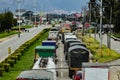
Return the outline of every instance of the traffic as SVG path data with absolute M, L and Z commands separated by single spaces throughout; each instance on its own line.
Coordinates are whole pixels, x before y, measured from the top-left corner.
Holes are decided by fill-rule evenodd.
M 82 63 L 85 62 L 89 62 L 89 56 L 90 52 L 89 51 L 86 47 L 86 45 L 82 43 L 82 41 L 77 38 L 76 33 L 75 35 L 76 30 L 72 30 L 68 25 L 66 26 L 56 26 L 51 28 L 49 32 L 48 37 L 47 39 L 42 41 L 41 45 L 36 46 L 35 51 L 34 62 L 33 66 L 31 70 L 27 70 L 22 72 L 21 73 L 16 79 L 17 80 L 24 80 L 22 79 L 28 80 L 32 79 L 37 80 L 57 80 L 57 77 L 62 76 L 59 74 L 59 70 L 56 69 L 60 68 L 58 69 L 64 69 L 64 68 L 68 70 L 68 75 L 69 79 L 77 80 L 76 77 L 76 72 L 82 71 Z M 59 52 L 61 49 L 58 47 L 62 47 L 58 45 L 63 45 L 64 49 L 63 47 L 63 52 L 65 62 L 67 65 L 67 67 L 56 67 L 59 63 L 60 60 L 59 59 L 60 56 L 57 54 L 61 54 Z M 82 79 L 82 72 L 79 77 L 79 79 Z M 63 62 L 62 64 L 64 65 Z M 40 44 L 39 42 L 38 44 Z

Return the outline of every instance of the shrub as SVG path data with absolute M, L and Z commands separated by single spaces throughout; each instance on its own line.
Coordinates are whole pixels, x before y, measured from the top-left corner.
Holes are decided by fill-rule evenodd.
M 8 59 L 7 62 L 11 65 L 9 66 L 14 67 L 15 60 L 11 59 Z
M 19 61 L 22 54 L 20 53 L 16 53 L 15 56 L 17 56 L 17 58 Z
M 2 78 L 4 70 L 1 66 L 0 68 L 0 75 Z
M 13 59 L 15 60 L 15 64 L 18 58 L 18 56 L 14 55 L 13 56 L 12 54 L 11 59 Z
M 10 64 L 8 63 L 3 63 L 4 68 L 5 72 L 9 72 Z

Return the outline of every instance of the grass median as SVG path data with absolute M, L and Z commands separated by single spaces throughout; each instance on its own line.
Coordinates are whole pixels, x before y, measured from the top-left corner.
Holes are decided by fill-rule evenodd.
M 17 65 L 16 63 L 13 68 L 10 68 L 10 71 L 6 73 L 5 71 L 3 74 L 5 76 L 1 77 L 0 76 L 0 80 L 16 80 L 16 78 L 20 73 L 22 71 L 31 69 L 33 65 L 34 61 L 34 50 L 37 45 L 40 45 L 43 40 L 47 38 L 48 34 L 48 32 L 44 34 L 34 43 L 34 44 L 29 47 L 30 48 L 25 51 L 23 52 L 25 52 L 24 55 L 24 57 L 23 55 L 19 61 L 17 61 Z
M 0 33 L 0 39 L 14 34 L 18 34 L 17 33 L 16 31 L 11 31 L 8 33 L 9 32 Z

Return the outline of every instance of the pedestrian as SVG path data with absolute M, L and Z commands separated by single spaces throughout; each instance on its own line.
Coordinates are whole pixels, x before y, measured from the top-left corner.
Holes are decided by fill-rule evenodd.
M 20 37 L 20 32 L 18 32 L 18 37 Z

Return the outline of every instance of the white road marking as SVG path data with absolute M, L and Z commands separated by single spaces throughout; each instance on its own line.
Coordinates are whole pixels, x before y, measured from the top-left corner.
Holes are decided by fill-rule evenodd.
M 61 72 L 61 77 L 63 77 L 63 72 Z

